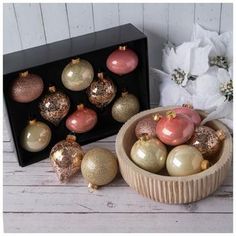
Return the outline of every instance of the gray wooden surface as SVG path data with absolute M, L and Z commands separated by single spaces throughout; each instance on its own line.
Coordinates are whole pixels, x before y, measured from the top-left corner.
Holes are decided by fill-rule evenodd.
M 231 169 L 223 184 L 216 192 L 206 199 L 191 204 L 179 205 L 170 205 L 158 203 L 140 196 L 125 183 L 120 174 L 116 178 L 111 184 L 92 193 L 88 191 L 87 184 L 80 174 L 67 184 L 60 184 L 50 164 L 48 159 L 42 161 L 24 168 L 19 167 L 17 162 L 12 139 L 7 127 L 4 127 L 4 134 L 3 177 L 3 199 L 4 203 L 3 207 L 4 227 L 5 232 L 232 232 L 233 228 L 233 173 Z M 106 147 L 115 153 L 115 135 L 103 140 L 84 146 L 85 151 L 95 146 Z

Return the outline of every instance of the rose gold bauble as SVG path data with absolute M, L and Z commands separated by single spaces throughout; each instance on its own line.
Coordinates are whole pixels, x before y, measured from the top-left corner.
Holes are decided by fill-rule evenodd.
M 156 129 L 157 121 L 160 119 L 160 115 L 156 114 L 156 115 L 151 116 L 143 119 L 138 122 L 135 128 L 135 133 L 137 138 L 139 138 L 143 136 L 143 135 L 147 135 L 151 138 L 155 138 L 156 136 Z
M 117 99 L 114 103 L 112 107 L 112 117 L 117 121 L 123 123 L 125 122 L 134 115 L 138 113 L 140 108 L 139 102 L 137 98 L 137 97 L 132 94 L 130 94 L 127 92 L 123 92 L 120 98 Z
M 61 182 L 67 182 L 69 179 L 80 171 L 82 159 L 84 155 L 84 153 L 81 147 L 76 141 L 76 137 L 73 135 L 67 135 L 66 140 L 63 140 L 57 143 L 52 149 L 50 153 L 50 160 L 53 167 L 58 177 Z
M 213 156 L 218 154 L 221 148 L 222 144 L 222 140 L 226 139 L 225 138 L 224 132 L 220 130 L 216 131 L 209 127 L 205 126 L 200 126 L 196 128 L 192 137 L 191 138 L 188 143 L 189 144 L 197 148 L 202 154 L 205 158 L 212 158 Z
M 111 102 L 114 98 L 116 94 L 116 87 L 112 81 L 112 80 L 109 79 L 105 77 L 103 73 L 98 73 L 98 80 L 91 83 L 90 87 L 87 89 L 87 93 L 89 101 L 97 107 L 100 108 L 102 108 L 106 106 L 111 103 Z
M 189 104 L 185 104 L 181 107 L 179 107 L 172 110 L 177 114 L 183 114 L 188 116 L 193 122 L 195 126 L 199 126 L 201 122 L 201 118 L 198 112 L 194 110 L 192 106 Z
M 42 94 L 44 86 L 43 81 L 41 77 L 35 74 L 31 74 L 26 71 L 27 72 L 20 73 L 18 78 L 14 80 L 11 86 L 10 93 L 11 98 L 15 101 L 18 102 L 23 103 L 27 103 L 32 101 L 36 99 Z
M 190 139 L 194 131 L 194 124 L 190 119 L 190 118 L 185 115 L 177 114 L 173 111 L 169 111 L 166 116 L 164 116 L 157 122 L 156 131 L 157 137 L 164 143 L 168 145 L 175 146 L 179 145 L 184 143 Z
M 136 53 L 132 50 L 128 48 L 125 46 L 120 46 L 118 49 L 111 53 L 107 59 L 106 64 L 108 69 L 114 73 L 119 75 L 123 75 L 132 72 L 137 67 L 138 63 L 138 57 Z
M 41 100 L 39 104 L 40 113 L 44 119 L 48 120 L 56 126 L 57 126 L 60 122 L 67 114 L 70 108 L 70 101 L 67 95 L 60 91 L 56 91 L 56 90 L 55 86 L 51 86 L 50 88 L 49 86 L 49 93 L 44 96 Z
M 82 104 L 81 104 L 77 106 L 77 110 L 68 117 L 66 121 L 66 126 L 69 130 L 74 132 L 77 133 L 82 133 L 87 132 L 92 129 L 93 129 L 97 122 L 97 115 L 95 111 L 89 108 L 87 108 Z

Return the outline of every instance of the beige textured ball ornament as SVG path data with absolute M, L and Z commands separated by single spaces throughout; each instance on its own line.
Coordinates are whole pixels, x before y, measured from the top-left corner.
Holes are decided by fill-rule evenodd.
M 111 182 L 115 177 L 117 173 L 118 169 L 118 164 L 117 159 L 114 154 L 110 151 L 104 148 L 98 148 L 98 147 L 90 150 L 86 153 L 82 161 L 81 167 L 81 171 L 83 176 L 89 183 L 88 187 L 91 189 L 96 189 L 100 186 L 106 185 L 107 184 Z
M 130 94 L 127 92 L 123 92 L 121 96 L 121 97 L 118 98 L 113 105 L 112 110 L 112 117 L 117 121 L 121 123 L 123 123 L 125 122 L 134 115 L 138 113 L 140 108 L 139 102 L 137 98 L 137 97 L 132 94 Z

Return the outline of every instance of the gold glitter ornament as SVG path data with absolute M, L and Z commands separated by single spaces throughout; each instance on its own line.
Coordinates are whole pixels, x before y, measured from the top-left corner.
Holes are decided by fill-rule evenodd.
M 123 123 L 125 122 L 134 115 L 138 113 L 140 108 L 139 102 L 137 98 L 137 97 L 132 94 L 130 94 L 127 92 L 123 92 L 121 96 L 115 102 L 112 107 L 112 117 L 117 121 Z
M 193 135 L 189 141 L 188 140 L 188 144 L 193 146 L 197 148 L 206 159 L 214 157 L 214 155 L 217 155 L 220 150 L 222 143 L 222 142 L 225 138 L 224 132 L 220 130 L 216 131 L 213 129 L 207 126 L 200 126 L 196 128 Z
M 204 160 L 202 155 L 198 150 L 198 149 L 192 146 L 188 145 L 180 145 L 171 150 L 167 156 L 166 165 L 167 170 L 170 176 L 185 176 L 195 174 L 200 172 L 208 168 L 209 168 L 210 165 L 208 160 Z
M 52 149 L 50 153 L 50 160 L 53 167 L 58 177 L 61 182 L 66 182 L 70 180 L 70 178 L 79 172 L 81 168 L 81 164 L 84 153 L 81 147 L 76 141 L 76 136 L 72 135 L 67 135 L 66 140 L 63 140 L 57 143 Z
M 157 173 L 162 169 L 164 168 L 166 161 L 167 154 L 167 150 L 164 144 L 160 142 L 157 138 L 149 138 L 146 134 L 139 139 L 139 140 L 135 142 L 131 149 L 131 151 L 130 155 L 133 162 L 143 169 L 153 173 Z
M 105 77 L 103 73 L 98 73 L 98 80 L 91 83 L 90 87 L 87 89 L 87 93 L 89 101 L 97 107 L 100 108 L 104 107 L 111 103 L 111 101 L 115 98 L 116 92 L 116 87 L 112 81 L 112 80 L 109 79 Z
M 93 79 L 94 75 L 94 71 L 92 65 L 87 61 L 82 59 L 76 58 L 78 59 L 72 59 L 72 60 L 63 70 L 61 78 L 62 80 L 63 85 L 68 89 L 74 91 L 80 91 L 86 89 L 91 83 Z
M 118 164 L 117 159 L 114 154 L 110 151 L 104 148 L 98 148 L 98 147 L 90 150 L 86 153 L 82 161 L 81 167 L 81 171 L 83 176 L 89 183 L 89 188 L 94 189 L 107 184 L 111 182 L 115 177 L 117 173 L 118 169 Z
M 70 102 L 69 97 L 62 92 L 60 91 L 56 91 L 56 90 L 55 86 L 51 86 L 50 88 L 49 86 L 49 93 L 44 96 L 41 100 L 39 104 L 40 113 L 43 118 L 49 121 L 55 125 L 56 126 L 59 124 L 62 119 L 66 116 L 69 111 L 70 107 Z

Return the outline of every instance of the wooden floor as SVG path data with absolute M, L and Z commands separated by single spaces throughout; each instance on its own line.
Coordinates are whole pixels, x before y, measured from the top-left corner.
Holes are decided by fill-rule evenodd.
M 207 198 L 196 203 L 181 205 L 169 205 L 158 203 L 140 196 L 126 184 L 119 174 L 111 184 L 92 193 L 88 191 L 86 183 L 80 175 L 75 178 L 69 184 L 63 185 L 59 183 L 55 174 L 53 171 L 48 159 L 24 168 L 19 167 L 11 140 L 5 137 L 4 146 L 4 226 L 5 232 L 195 232 L 232 232 L 233 228 L 233 198 L 232 194 L 233 190 L 232 169 L 229 173 L 224 183 L 214 194 Z M 94 146 L 104 147 L 114 151 L 115 149 L 115 136 L 84 146 L 85 151 Z

